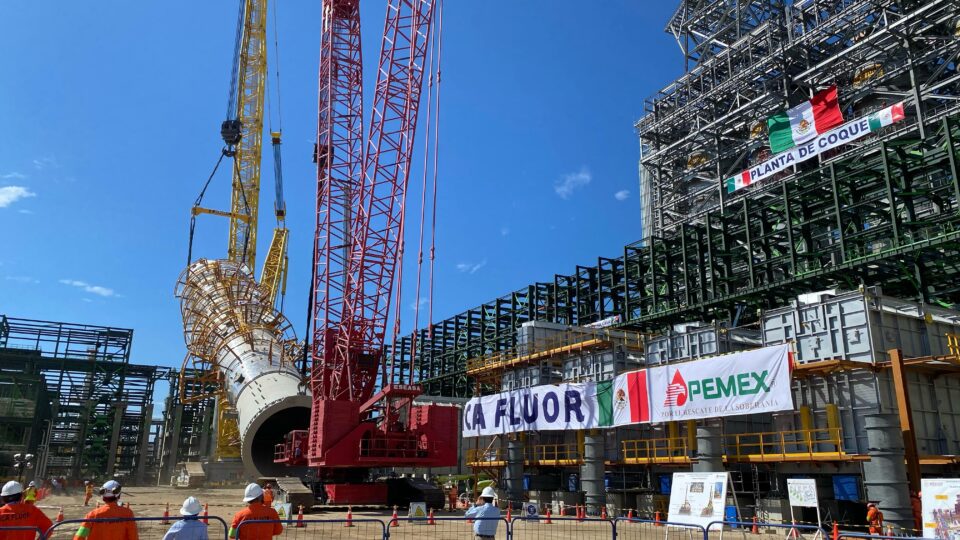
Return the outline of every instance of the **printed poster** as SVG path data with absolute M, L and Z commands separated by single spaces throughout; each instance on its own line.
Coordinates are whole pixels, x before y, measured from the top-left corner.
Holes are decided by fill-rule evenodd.
M 707 473 L 673 473 L 668 513 L 668 521 L 674 523 L 696 525 L 706 528 L 711 522 L 720 522 L 724 521 L 724 515 L 728 477 L 728 472 L 711 472 Z
M 818 508 L 817 488 L 815 479 L 809 478 L 787 478 L 787 484 L 789 501 L 791 506 Z
M 960 537 L 960 479 L 954 478 L 952 479 L 921 479 L 921 499 L 923 530 L 923 537 L 928 538 L 936 538 L 946 540 L 954 540 Z

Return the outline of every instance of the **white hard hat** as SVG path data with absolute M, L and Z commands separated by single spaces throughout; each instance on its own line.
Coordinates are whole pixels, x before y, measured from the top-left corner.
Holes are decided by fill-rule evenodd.
M 180 514 L 186 516 L 192 516 L 197 515 L 201 512 L 202 506 L 196 498 L 191 496 L 185 499 L 180 510 Z
M 33 481 L 31 481 L 28 483 L 28 487 L 35 487 L 35 482 Z
M 493 487 L 492 486 L 488 486 L 483 489 L 481 493 L 481 497 L 488 498 L 496 498 L 496 493 Z
M 262 496 L 263 494 L 263 490 L 257 483 L 251 483 L 246 486 L 244 493 L 243 502 L 250 502 Z
M 10 481 L 3 485 L 2 490 L 0 492 L 0 496 L 11 496 L 19 494 L 23 492 L 23 487 L 19 482 L 15 481 Z
M 106 498 L 115 498 L 119 496 L 121 491 L 121 485 L 117 481 L 113 480 L 109 480 L 103 484 L 100 490 L 100 494 Z

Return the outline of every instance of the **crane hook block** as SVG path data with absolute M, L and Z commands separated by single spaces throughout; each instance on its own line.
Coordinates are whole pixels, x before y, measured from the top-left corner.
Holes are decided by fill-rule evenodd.
M 241 140 L 242 136 L 242 122 L 238 119 L 233 119 L 231 120 L 225 120 L 221 125 L 221 136 L 223 140 L 228 147 L 236 146 Z

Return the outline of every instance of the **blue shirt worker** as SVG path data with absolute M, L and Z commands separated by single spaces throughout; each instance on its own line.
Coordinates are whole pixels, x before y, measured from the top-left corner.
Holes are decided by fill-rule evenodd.
M 493 505 L 493 501 L 496 496 L 494 489 L 489 486 L 484 488 L 474 507 L 467 510 L 464 517 L 474 519 L 473 530 L 475 539 L 482 540 L 492 540 L 495 536 L 500 516 L 500 512 L 499 508 Z
M 202 510 L 202 506 L 198 500 L 194 497 L 188 497 L 184 502 L 179 512 L 183 518 L 174 523 L 164 536 L 162 540 L 208 540 L 207 525 L 199 519 L 199 515 Z

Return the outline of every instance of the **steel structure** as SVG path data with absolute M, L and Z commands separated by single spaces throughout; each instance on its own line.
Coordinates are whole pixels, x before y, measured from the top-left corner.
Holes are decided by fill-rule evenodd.
M 144 480 L 152 412 L 153 384 L 167 374 L 167 368 L 129 363 L 133 331 L 128 329 L 14 318 L 0 315 L 0 369 L 40 378 L 46 382 L 46 392 L 53 401 L 53 419 L 44 425 L 44 441 L 40 449 L 35 472 L 38 477 L 97 478 L 116 475 L 129 481 L 140 482 Z
M 694 320 L 751 320 L 758 308 L 786 304 L 795 294 L 837 286 L 850 289 L 862 284 L 882 284 L 885 292 L 896 296 L 946 304 L 960 301 L 957 279 L 960 216 L 958 170 L 960 91 L 957 57 L 960 48 L 956 1 L 941 0 L 903 2 L 872 0 L 785 2 L 771 0 L 707 2 L 683 1 L 666 28 L 679 39 L 689 71 L 647 102 L 647 113 L 637 124 L 641 139 L 644 192 L 653 198 L 651 224 L 643 240 L 625 246 L 623 253 L 522 288 L 394 341 L 388 353 L 395 366 L 413 366 L 410 373 L 400 370 L 397 376 L 420 383 L 428 394 L 469 397 L 477 390 L 467 374 L 467 360 L 499 353 L 517 355 L 517 326 L 532 319 L 581 326 L 614 317 L 620 327 L 657 331 L 670 324 Z M 722 180 L 769 155 L 761 122 L 771 113 L 833 82 L 838 85 L 846 118 L 856 118 L 902 99 L 908 103 L 906 120 L 870 137 L 839 148 L 729 197 L 722 189 Z

